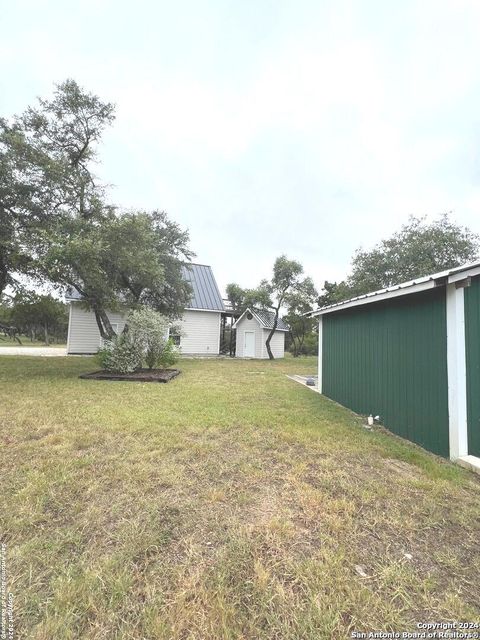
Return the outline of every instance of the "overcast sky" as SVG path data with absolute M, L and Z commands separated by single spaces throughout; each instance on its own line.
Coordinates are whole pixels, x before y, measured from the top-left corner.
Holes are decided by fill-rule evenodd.
M 52 92 L 53 85 L 71 76 L 89 90 L 117 104 L 117 119 L 101 145 L 99 175 L 114 186 L 112 199 L 121 206 L 164 209 L 191 233 L 191 244 L 199 262 L 211 264 L 221 287 L 232 280 L 248 287 L 269 276 L 275 257 L 283 253 L 302 262 L 319 287 L 325 280 L 345 277 L 353 251 L 359 246 L 370 247 L 393 232 L 412 214 L 433 216 L 452 210 L 454 219 L 480 232 L 480 0 L 384 0 L 374 1 L 240 0 L 178 1 L 65 0 L 1 1 L 0 115 L 10 115 Z

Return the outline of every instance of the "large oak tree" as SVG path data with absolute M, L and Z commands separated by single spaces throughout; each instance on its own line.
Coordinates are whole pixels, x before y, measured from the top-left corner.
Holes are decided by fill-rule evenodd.
M 114 106 L 85 91 L 73 79 L 58 85 L 51 101 L 40 99 L 36 105 L 10 121 L 0 119 L 0 296 L 7 286 L 17 287 L 22 277 L 28 276 L 42 283 L 48 282 L 62 289 L 73 288 L 81 294 L 85 305 L 94 311 L 100 333 L 104 337 L 111 337 L 113 333 L 106 311 L 122 305 L 148 305 L 173 317 L 177 316 L 188 298 L 190 289 L 181 276 L 181 264 L 193 256 L 188 247 L 188 234 L 183 231 L 162 212 L 119 212 L 107 199 L 107 187 L 97 178 L 98 145 L 105 130 L 114 120 Z

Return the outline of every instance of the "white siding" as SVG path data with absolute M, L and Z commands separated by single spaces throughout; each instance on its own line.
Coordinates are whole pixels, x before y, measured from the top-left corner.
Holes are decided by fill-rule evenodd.
M 245 331 L 255 331 L 255 358 L 262 358 L 262 331 L 257 320 L 253 318 L 250 321 L 245 315 L 237 325 L 236 332 L 236 357 L 244 357 L 244 335 Z
M 183 355 L 218 355 L 220 347 L 220 324 L 221 312 L 197 311 L 191 311 L 187 310 L 184 315 L 181 321 L 176 323 L 181 327 L 183 335 L 181 336 L 180 345 L 181 351 Z
M 270 344 L 271 350 L 274 358 L 284 358 L 284 353 L 285 331 L 275 331 L 272 337 Z M 265 344 L 269 334 L 269 329 L 263 329 L 263 351 L 262 358 L 268 358 L 268 354 L 267 349 Z
M 68 340 L 67 351 L 72 354 L 89 354 L 96 353 L 100 346 L 101 338 L 95 318 L 94 313 L 86 310 L 81 307 L 80 303 L 73 302 L 71 305 Z M 116 313 L 108 312 L 108 316 L 111 323 L 118 325 L 118 332 L 122 332 L 125 322 L 123 313 Z
M 182 320 L 176 323 L 181 326 L 183 335 L 180 344 L 182 355 L 218 355 L 220 344 L 220 312 L 197 311 L 186 311 Z M 80 304 L 73 302 L 71 306 L 68 343 L 68 353 L 75 354 L 87 354 L 96 353 L 100 345 L 101 339 L 97 324 L 93 312 L 82 309 Z M 118 324 L 118 333 L 123 330 L 125 323 L 125 314 L 108 312 L 108 316 L 112 324 Z
M 255 358 L 262 359 L 268 358 L 268 354 L 265 343 L 270 330 L 263 329 L 255 318 L 249 319 L 245 316 L 237 323 L 236 334 L 236 357 L 244 357 L 244 335 L 245 331 L 255 331 Z M 284 350 L 285 332 L 280 331 L 276 331 L 272 337 L 271 344 L 272 352 L 275 358 L 284 358 Z

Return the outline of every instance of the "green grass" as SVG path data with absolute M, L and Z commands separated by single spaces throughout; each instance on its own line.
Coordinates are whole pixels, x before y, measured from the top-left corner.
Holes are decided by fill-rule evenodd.
M 168 385 L 80 380 L 77 375 L 98 367 L 90 358 L 34 358 L 0 357 L 1 536 L 8 546 L 9 589 L 14 592 L 16 637 L 37 639 L 288 640 L 348 637 L 352 630 L 415 630 L 417 620 L 480 620 L 480 483 L 477 477 L 385 432 L 364 430 L 358 416 L 286 378 L 285 373 L 314 373 L 315 358 L 282 361 L 182 360 L 182 375 Z

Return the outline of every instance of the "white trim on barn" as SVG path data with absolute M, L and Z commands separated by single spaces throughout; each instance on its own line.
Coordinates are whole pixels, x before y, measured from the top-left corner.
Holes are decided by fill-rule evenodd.
M 464 288 L 456 288 L 455 282 L 447 285 L 446 290 L 447 325 L 447 359 L 448 381 L 449 431 L 450 459 L 455 460 L 468 454 L 467 398 L 466 387 L 466 363 L 465 340 Z
M 323 385 L 323 324 L 323 320 L 322 316 L 319 316 L 318 321 L 319 321 L 318 330 L 318 374 L 317 389 L 319 393 L 322 393 Z
M 434 274 L 372 292 L 340 302 L 320 308 L 311 312 L 306 313 L 305 316 L 315 317 L 335 312 L 340 309 L 345 309 L 372 303 L 400 296 L 409 295 L 420 292 L 450 283 L 456 282 L 472 276 L 480 274 L 480 262 L 465 265 L 447 270 Z

